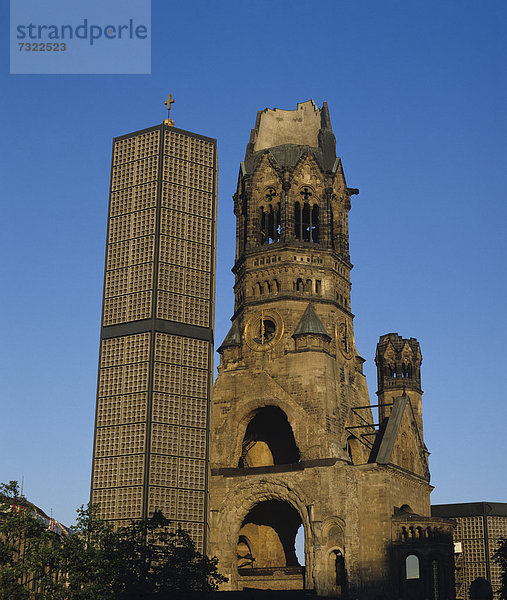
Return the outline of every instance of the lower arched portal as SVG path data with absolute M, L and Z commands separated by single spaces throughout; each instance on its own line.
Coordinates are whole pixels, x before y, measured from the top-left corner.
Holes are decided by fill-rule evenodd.
M 304 578 L 303 567 L 299 564 L 296 554 L 295 545 L 296 535 L 302 523 L 301 517 L 296 509 L 290 503 L 280 500 L 268 500 L 259 503 L 250 510 L 242 522 L 237 543 L 237 561 L 238 573 L 243 583 L 242 587 L 252 587 L 278 589 L 304 589 Z

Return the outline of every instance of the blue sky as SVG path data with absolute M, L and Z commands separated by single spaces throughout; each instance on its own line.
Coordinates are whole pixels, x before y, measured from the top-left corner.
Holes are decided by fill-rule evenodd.
M 271 108 L 295 109 L 297 103 L 313 98 L 319 106 L 327 100 L 348 185 L 361 189 L 349 215 L 356 344 L 364 357 L 371 399 L 376 402 L 375 348 L 379 335 L 390 332 L 419 339 L 423 353 L 424 435 L 430 452 L 434 503 L 507 500 L 505 453 L 507 334 L 505 311 L 506 211 L 506 3 L 502 1 L 376 1 L 194 0 L 184 3 L 154 1 L 152 5 L 152 75 L 9 75 L 8 38 L 1 41 L 1 121 L 2 248 L 0 265 L 2 333 L 1 358 L 0 481 L 24 478 L 27 497 L 63 522 L 71 523 L 76 507 L 88 500 L 92 444 L 111 142 L 113 137 L 162 122 L 165 115 L 163 101 L 170 91 L 176 99 L 172 113 L 176 126 L 219 139 L 219 200 L 216 335 L 217 347 L 227 332 L 231 315 L 235 230 L 232 202 L 239 167 L 258 109 Z M 1 3 L 0 19 L 8 24 L 8 3 Z

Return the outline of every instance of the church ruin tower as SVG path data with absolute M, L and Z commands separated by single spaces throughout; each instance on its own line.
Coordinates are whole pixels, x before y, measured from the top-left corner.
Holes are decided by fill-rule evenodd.
M 422 357 L 418 341 L 414 338 L 404 339 L 396 333 L 391 333 L 381 336 L 377 348 L 375 360 L 377 367 L 379 414 L 379 420 L 381 421 L 390 414 L 390 409 L 395 398 L 404 394 L 409 397 L 411 406 L 416 418 L 419 434 L 423 438 L 422 409 L 421 371 Z
M 236 220 L 235 305 L 231 328 L 219 349 L 221 359 L 212 402 L 210 454 L 210 543 L 207 552 L 218 557 L 220 571 L 230 579 L 223 589 L 312 589 L 322 595 L 369 600 L 382 592 L 393 593 L 393 574 L 405 578 L 404 562 L 412 547 L 404 546 L 404 533 L 431 526 L 427 455 L 417 432 L 418 426 L 403 389 L 393 401 L 391 412 L 380 427 L 374 422 L 361 358 L 355 346 L 350 298 L 350 262 L 348 238 L 348 215 L 356 190 L 347 186 L 340 159 L 336 156 L 335 140 L 326 103 L 320 109 L 311 101 L 299 104 L 296 110 L 267 109 L 259 112 L 240 170 L 234 201 Z M 430 563 L 420 552 L 420 573 L 428 573 L 426 582 L 399 588 L 414 600 L 428 592 Z M 305 565 L 299 563 L 295 550 L 295 537 L 303 526 Z M 445 561 L 453 550 L 446 541 Z M 419 544 L 428 546 L 422 533 Z M 442 532 L 449 524 L 440 520 Z

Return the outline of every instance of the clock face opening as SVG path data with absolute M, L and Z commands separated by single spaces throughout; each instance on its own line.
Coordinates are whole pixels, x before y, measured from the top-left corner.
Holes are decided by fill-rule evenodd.
M 276 311 L 270 309 L 267 311 L 261 310 L 252 316 L 246 325 L 244 337 L 248 346 L 255 351 L 266 351 L 272 348 L 279 342 L 282 337 L 284 329 L 283 321 L 280 316 Z
M 258 327 L 256 333 L 253 337 L 253 341 L 257 343 L 262 345 L 267 343 L 273 339 L 275 335 L 276 331 L 276 324 L 272 320 L 265 318 L 260 319 Z

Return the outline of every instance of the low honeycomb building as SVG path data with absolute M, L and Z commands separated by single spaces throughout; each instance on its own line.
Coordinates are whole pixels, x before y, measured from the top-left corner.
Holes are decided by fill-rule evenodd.
M 469 600 L 470 588 L 478 578 L 482 578 L 490 582 L 495 600 L 500 598 L 501 574 L 501 568 L 492 558 L 499 544 L 500 538 L 507 538 L 507 503 L 487 502 L 465 503 L 433 505 L 431 509 L 433 516 L 455 519 L 457 525 L 454 536 L 456 557 L 456 600 Z

